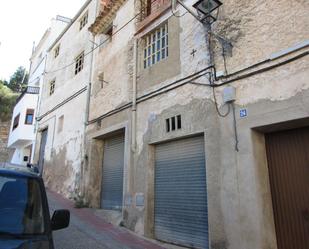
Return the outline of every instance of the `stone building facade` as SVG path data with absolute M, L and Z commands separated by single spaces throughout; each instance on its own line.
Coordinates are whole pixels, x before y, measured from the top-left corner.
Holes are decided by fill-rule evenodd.
M 48 128 L 44 166 L 47 185 L 69 197 L 78 192 L 85 203 L 106 213 L 106 217 L 117 217 L 116 222 L 144 236 L 173 244 L 194 248 L 230 249 L 249 248 L 262 249 L 292 247 L 296 240 L 299 248 L 307 248 L 304 226 L 308 215 L 308 194 L 307 153 L 309 109 L 308 17 L 309 1 L 249 1 L 223 0 L 221 6 L 210 12 L 215 21 L 211 24 L 201 21 L 202 15 L 196 11 L 196 1 L 183 1 L 174 8 L 168 0 L 141 1 L 133 0 L 101 1 L 88 1 L 69 27 L 51 48 L 51 54 L 60 42 L 59 62 L 50 56 L 47 73 L 48 83 L 56 82 L 55 93 L 49 98 L 50 89 L 46 84 L 45 99 L 41 106 L 40 128 L 43 133 Z M 89 19 L 87 25 L 94 38 L 86 31 L 76 32 L 76 27 L 80 24 L 89 5 Z M 83 50 L 87 51 L 83 69 L 74 76 L 81 67 L 68 64 L 80 55 Z M 288 233 L 286 224 L 293 229 L 294 233 Z M 287 222 L 282 224 L 283 216 Z
M 134 231 L 148 237 L 189 247 L 206 248 L 280 248 L 284 240 L 280 233 L 278 217 L 286 211 L 274 209 L 281 203 L 273 196 L 282 191 L 281 186 L 273 187 L 277 179 L 273 169 L 272 152 L 269 138 L 278 132 L 303 131 L 308 121 L 308 42 L 308 1 L 288 1 L 272 2 L 224 0 L 221 7 L 213 12 L 217 20 L 211 25 L 204 25 L 179 5 L 172 11 L 170 1 L 155 1 L 149 2 L 129 1 L 103 1 L 100 13 L 90 29 L 100 47 L 95 51 L 88 124 L 86 134 L 87 140 L 83 179 L 83 192 L 85 200 L 90 206 L 119 212 L 123 225 Z M 190 11 L 197 12 L 193 7 L 196 1 L 183 1 Z M 300 235 L 297 239 L 305 243 L 305 238 Z M 306 189 L 304 185 L 300 192 L 305 193 Z M 309 181 L 301 180 L 305 185 Z M 160 48 L 156 47 L 159 40 Z

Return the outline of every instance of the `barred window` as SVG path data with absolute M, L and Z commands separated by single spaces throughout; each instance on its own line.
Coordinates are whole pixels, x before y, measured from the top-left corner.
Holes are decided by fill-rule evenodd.
M 82 30 L 85 25 L 87 24 L 88 20 L 88 10 L 82 17 L 80 20 L 80 26 L 79 30 Z
M 144 61 L 144 68 L 147 68 L 168 57 L 168 27 L 167 23 L 166 23 L 145 37 Z
M 55 89 L 55 80 L 52 80 L 49 85 L 49 95 L 52 95 L 54 93 Z
M 76 75 L 83 69 L 84 59 L 84 52 L 83 52 L 75 58 L 75 75 Z

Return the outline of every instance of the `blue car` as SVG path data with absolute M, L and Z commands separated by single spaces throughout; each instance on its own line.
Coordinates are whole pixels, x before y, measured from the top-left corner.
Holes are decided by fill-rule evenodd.
M 64 228 L 69 225 L 70 218 L 70 214 L 68 210 L 56 210 L 50 220 L 49 209 L 44 184 L 42 178 L 32 169 L 25 167 L 10 166 L 0 168 L 0 249 L 54 249 L 52 231 Z

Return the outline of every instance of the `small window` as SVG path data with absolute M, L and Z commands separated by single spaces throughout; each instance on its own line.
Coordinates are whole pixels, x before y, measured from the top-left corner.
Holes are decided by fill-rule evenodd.
M 62 132 L 63 128 L 64 120 L 64 115 L 63 115 L 59 117 L 58 122 L 58 127 L 57 131 L 58 133 Z
M 88 12 L 86 12 L 82 17 L 80 20 L 80 26 L 79 30 L 82 30 L 85 25 L 87 24 L 88 20 Z
M 168 26 L 169 25 L 165 24 L 164 25 L 152 32 L 144 38 L 145 45 L 144 52 L 144 61 L 143 59 L 145 69 L 167 58 L 168 56 Z
M 112 23 L 106 30 L 104 33 L 106 35 L 110 37 L 112 37 L 113 33 L 113 27 L 114 27 Z
M 171 118 L 166 119 L 166 132 L 169 132 L 179 130 L 182 128 L 181 119 L 181 115 L 176 115 L 178 116 L 169 117 Z
M 76 75 L 83 69 L 84 59 L 84 52 L 83 52 L 75 58 L 75 75 Z
M 60 52 L 60 43 L 54 50 L 54 58 L 58 57 L 58 56 Z
M 181 115 L 177 115 L 176 119 L 177 117 L 177 129 L 181 129 L 181 125 L 182 127 L 181 122 Z
M 55 80 L 52 80 L 49 85 L 49 95 L 50 95 L 54 94 L 55 88 Z
M 25 124 L 27 125 L 31 125 L 33 124 L 34 114 L 34 109 L 27 109 L 26 113 Z
M 14 119 L 13 125 L 13 129 L 12 130 L 16 129 L 17 128 L 19 124 L 20 114 L 18 114 Z

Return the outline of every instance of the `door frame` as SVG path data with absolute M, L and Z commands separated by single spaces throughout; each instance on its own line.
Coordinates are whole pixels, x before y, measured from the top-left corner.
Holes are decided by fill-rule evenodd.
M 91 143 L 90 150 L 90 156 L 88 164 L 91 165 L 92 172 L 89 172 L 90 182 L 96 175 L 94 170 L 99 170 L 100 174 L 100 179 L 98 183 L 97 181 L 95 187 L 101 189 L 95 195 L 89 198 L 90 200 L 93 199 L 93 205 L 100 209 L 101 196 L 102 170 L 103 161 L 104 139 L 112 136 L 118 133 L 124 133 L 124 159 L 123 182 L 123 192 L 122 215 L 123 218 L 124 214 L 126 205 L 126 193 L 128 193 L 130 189 L 130 181 L 131 183 L 130 176 L 131 178 L 130 169 L 132 164 L 131 159 L 130 146 L 129 125 L 130 125 L 128 121 L 125 122 L 121 123 L 109 127 L 105 129 L 102 129 L 91 134 L 89 137 Z M 97 153 L 99 149 L 100 154 Z

